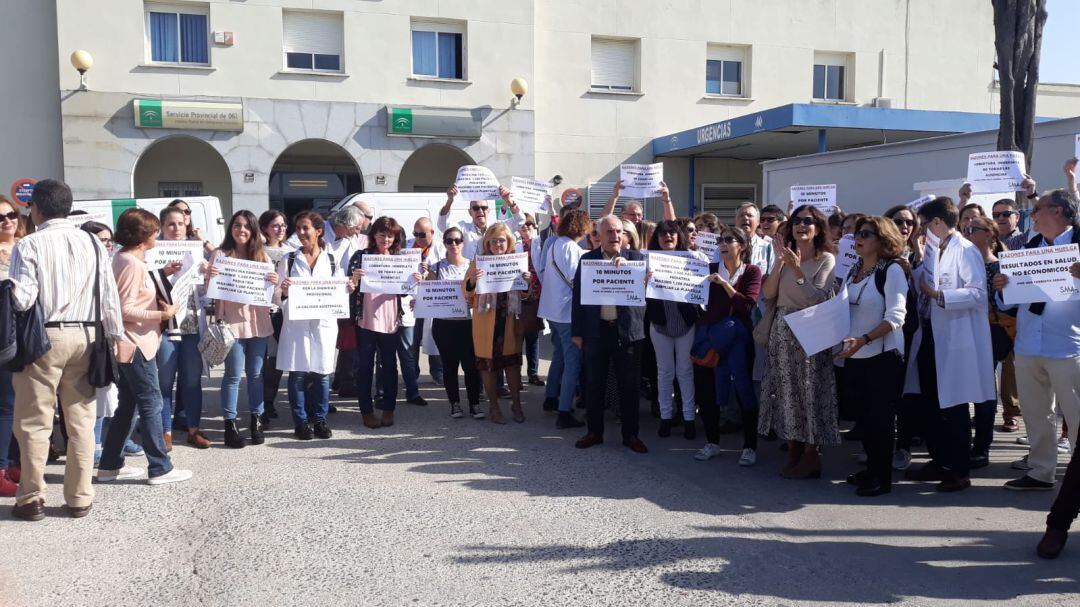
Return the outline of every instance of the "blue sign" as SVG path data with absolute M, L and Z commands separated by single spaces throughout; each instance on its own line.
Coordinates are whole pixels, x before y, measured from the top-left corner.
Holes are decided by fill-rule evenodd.
M 10 193 L 13 200 L 25 206 L 29 206 L 31 199 L 36 180 L 28 178 L 22 178 L 14 181 L 10 189 Z

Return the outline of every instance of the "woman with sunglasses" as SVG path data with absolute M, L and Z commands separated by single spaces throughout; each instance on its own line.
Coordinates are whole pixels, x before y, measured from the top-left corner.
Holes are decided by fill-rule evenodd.
M 700 462 L 719 456 L 720 412 L 728 406 L 732 383 L 738 398 L 744 444 L 738 463 L 741 467 L 755 465 L 758 430 L 758 401 L 753 387 L 751 366 L 754 360 L 754 347 L 752 337 L 752 313 L 755 309 L 762 282 L 762 270 L 750 262 L 752 246 L 750 235 L 739 227 L 722 228 L 719 244 L 720 262 L 710 264 L 710 284 L 708 304 L 698 325 L 696 343 L 704 343 L 715 350 L 719 358 L 715 368 L 694 365 L 694 378 L 697 399 L 706 433 L 707 443 L 694 457 Z
M 280 389 L 280 381 L 283 373 L 277 367 L 278 340 L 283 326 L 283 314 L 279 306 L 272 304 L 270 311 L 273 333 L 268 341 L 267 354 L 263 369 L 264 391 L 264 412 L 262 419 L 264 426 L 269 426 L 270 420 L 278 417 L 275 402 Z M 264 249 L 271 262 L 276 264 L 294 249 L 286 244 L 288 222 L 286 216 L 280 211 L 272 209 L 262 213 L 259 217 L 259 230 L 265 242 Z
M 765 300 L 773 304 L 775 312 L 770 326 L 766 349 L 765 373 L 761 389 L 759 433 L 765 435 L 774 432 L 782 439 L 788 441 L 788 459 L 780 475 L 790 479 L 820 478 L 821 471 L 820 446 L 840 444 L 835 378 L 832 368 L 833 356 L 828 350 L 808 356 L 785 321 L 783 316 L 823 302 L 832 295 L 835 262 L 828 236 L 827 220 L 819 209 L 804 204 L 795 210 L 785 233 L 783 245 L 777 248 L 777 262 L 763 284 Z
M 185 223 L 186 238 L 190 240 L 198 240 L 202 242 L 206 253 L 213 253 L 215 249 L 214 245 L 207 239 L 203 237 L 200 228 L 194 226 L 192 219 L 192 211 L 190 205 L 185 201 L 181 199 L 176 199 L 169 203 L 168 207 L 177 209 L 184 215 Z
M 905 342 L 903 333 L 908 285 L 902 268 L 894 261 L 903 254 L 904 240 L 893 222 L 887 218 L 864 216 L 855 223 L 855 250 L 858 258 L 840 287 L 847 291 L 852 336 L 843 340 L 843 349 L 839 355 L 845 362 L 844 380 L 847 384 L 846 389 L 853 401 L 861 406 L 858 417 L 863 447 L 867 457 L 867 470 L 848 475 L 847 482 L 857 487 L 856 495 L 868 497 L 891 493 L 895 412 L 903 388 Z
M 476 364 L 472 336 L 472 321 L 470 315 L 457 318 L 436 318 L 432 320 L 432 335 L 442 359 L 443 369 L 443 384 L 450 406 L 450 417 L 457 419 L 465 416 L 461 406 L 458 379 L 459 365 L 464 373 L 466 395 L 469 405 L 469 415 L 476 419 L 482 419 L 486 416 L 479 404 L 481 385 L 480 374 Z M 464 239 L 462 231 L 456 227 L 451 227 L 442 234 L 447 256 L 431 266 L 425 278 L 429 280 L 463 280 L 471 262 L 463 255 Z
M 12 381 L 12 373 L 5 365 L 0 367 L 0 497 L 14 497 L 21 472 L 18 462 L 18 448 L 13 436 L 13 417 L 15 397 Z M 11 254 L 14 246 L 19 238 L 20 214 L 12 203 L 0 195 L 0 280 L 7 280 L 9 276 Z

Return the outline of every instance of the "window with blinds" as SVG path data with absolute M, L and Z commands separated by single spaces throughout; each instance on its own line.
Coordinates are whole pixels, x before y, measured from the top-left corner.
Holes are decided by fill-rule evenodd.
M 587 211 L 593 220 L 599 219 L 603 208 L 609 199 L 614 189 L 614 182 L 592 182 L 587 189 Z M 660 199 L 638 199 L 621 196 L 617 202 L 613 213 L 618 216 L 621 212 L 624 204 L 630 202 L 636 202 L 641 205 L 645 212 L 645 219 L 652 221 L 658 221 L 661 217 Z
M 637 91 L 638 40 L 593 38 L 592 43 L 591 70 L 591 87 L 594 89 L 616 91 Z
M 414 76 L 461 80 L 465 78 L 465 36 L 466 28 L 463 22 L 431 22 L 423 20 L 414 20 L 411 25 L 412 33 L 412 72 Z
M 343 18 L 341 13 L 317 12 L 285 11 L 283 15 L 283 47 L 285 67 L 294 70 L 304 70 L 320 72 L 342 72 L 343 38 Z
M 756 200 L 757 188 L 754 184 L 703 184 L 701 191 L 701 212 L 714 213 L 724 225 L 733 225 L 737 207 L 744 202 Z
M 144 5 L 145 11 L 145 38 L 148 61 L 153 63 L 209 66 L 209 5 L 173 5 L 149 2 Z

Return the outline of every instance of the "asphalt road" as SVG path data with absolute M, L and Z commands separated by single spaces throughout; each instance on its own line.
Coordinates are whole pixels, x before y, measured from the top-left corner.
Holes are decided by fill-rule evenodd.
M 748 469 L 736 466 L 740 438 L 725 436 L 723 456 L 703 464 L 690 458 L 703 441 L 656 437 L 656 425 L 642 402 L 642 435 L 652 452 L 640 456 L 619 445 L 617 425 L 610 421 L 606 444 L 583 452 L 572 447 L 580 432 L 555 430 L 553 415 L 541 413 L 542 388 L 529 388 L 526 423 L 503 426 L 471 419 L 451 420 L 441 390 L 424 385 L 429 408 L 401 405 L 395 427 L 373 431 L 362 428 L 354 403 L 336 401 L 343 411 L 331 416 L 333 439 L 301 443 L 293 439 L 287 417 L 279 418 L 265 445 L 234 451 L 221 446 L 220 418 L 207 424 L 214 449 L 195 451 L 178 438 L 173 461 L 196 472 L 193 481 L 156 488 L 136 481 L 99 487 L 92 514 L 76 521 L 61 512 L 60 465 L 49 467 L 48 518 L 37 524 L 11 519 L 9 498 L 0 502 L 0 606 L 105 605 L 795 605 L 810 604 L 1075 605 L 1080 603 L 1080 539 L 1056 562 L 1039 561 L 1033 553 L 1053 494 L 1004 492 L 1000 483 L 1014 476 L 1007 463 L 1025 453 L 1009 434 L 996 437 L 991 468 L 980 470 L 973 489 L 957 494 L 937 494 L 928 486 L 900 482 L 890 496 L 858 499 L 842 479 L 855 468 L 853 443 L 827 451 L 822 480 L 790 481 L 777 476 L 784 457 L 776 443 L 761 443 L 759 465 Z M 217 413 L 216 389 L 208 389 L 208 412 Z

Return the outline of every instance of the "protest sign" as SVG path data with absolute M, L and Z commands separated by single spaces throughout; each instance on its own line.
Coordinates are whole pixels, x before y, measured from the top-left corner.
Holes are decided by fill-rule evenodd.
M 456 176 L 455 185 L 458 189 L 458 197 L 464 201 L 491 200 L 499 199 L 499 182 L 491 170 L 485 167 L 477 165 L 466 165 L 459 168 Z
M 258 306 L 270 306 L 275 285 L 267 280 L 267 275 L 275 270 L 271 263 L 250 261 L 218 255 L 212 263 L 218 269 L 219 274 L 210 278 L 207 290 L 207 298 L 217 299 Z
M 476 255 L 475 260 L 477 269 L 484 271 L 484 275 L 478 279 L 476 293 L 480 294 L 509 292 L 521 286 L 521 274 L 528 271 L 528 253 L 514 253 L 502 255 Z
M 707 278 L 709 273 L 708 262 L 696 257 L 671 255 L 657 251 L 651 251 L 648 257 L 648 265 L 652 275 L 647 286 L 646 296 L 649 298 L 704 305 L 707 301 Z
M 349 318 L 348 279 L 344 277 L 291 277 L 287 300 L 289 320 L 316 320 Z
M 442 318 L 446 319 L 468 317 L 468 305 L 463 293 L 461 280 L 428 280 L 419 283 L 415 299 L 416 303 L 413 313 L 416 318 Z
M 1002 291 L 1004 301 L 1007 305 L 1040 302 L 1080 301 L 1080 280 L 1073 278 L 1069 271 L 1071 266 L 1080 260 L 1080 247 L 1074 243 L 1065 245 L 1008 251 L 1004 251 L 998 254 L 1001 273 L 1009 277 L 1008 283 Z
M 182 271 L 174 276 L 170 296 L 172 302 L 176 305 L 175 322 L 177 326 L 182 325 L 189 313 L 188 304 L 194 290 L 199 273 L 199 268 L 194 262 L 190 255 L 186 255 L 182 260 Z
M 623 185 L 620 196 L 632 198 L 643 198 L 658 197 L 663 179 L 663 162 L 653 164 L 620 164 L 620 179 Z
M 512 177 L 511 194 L 512 199 L 522 212 L 534 214 L 551 212 L 550 205 L 550 200 L 552 188 L 548 182 L 539 180 L 516 177 Z
M 414 274 L 418 272 L 420 261 L 420 254 L 411 254 L 384 255 L 374 254 L 365 254 L 362 259 L 362 268 L 365 273 L 360 282 L 360 293 L 377 293 L 401 295 L 411 293 L 416 283 Z
M 154 271 L 163 268 L 170 263 L 182 261 L 186 255 L 190 254 L 194 258 L 202 258 L 203 243 L 198 240 L 157 240 L 154 247 L 145 252 L 145 262 L 149 270 Z
M 847 290 L 842 288 L 838 295 L 820 304 L 785 315 L 784 319 L 804 350 L 808 357 L 841 344 L 849 335 L 851 329 Z
M 112 231 L 114 228 L 113 212 L 111 208 L 106 209 L 91 211 L 84 214 L 72 215 L 68 216 L 69 221 L 77 227 L 85 223 L 92 221 L 107 225 Z
M 1007 151 L 997 151 L 969 154 L 967 181 L 971 186 L 972 194 L 989 193 L 1011 193 L 1020 189 L 1020 185 L 1024 178 L 1024 164 L 1025 160 L 1023 152 Z
M 808 205 L 816 207 L 827 217 L 833 214 L 837 209 L 837 187 L 834 183 L 826 185 L 798 185 L 790 187 L 790 198 L 792 202 L 792 210 L 804 205 Z
M 853 235 L 848 234 L 843 236 L 839 242 L 836 258 L 835 277 L 842 281 L 846 278 L 850 270 L 858 259 L 858 256 L 855 251 L 855 240 Z
M 698 231 L 695 235 L 695 242 L 697 249 L 706 255 L 707 259 L 711 262 L 718 262 L 720 258 L 719 245 L 720 234 Z
M 917 214 L 919 208 L 925 204 L 935 199 L 935 196 L 928 194 L 920 197 L 910 202 L 906 203 L 906 207 L 912 211 L 912 212 Z
M 646 261 L 623 261 L 617 268 L 611 260 L 580 260 L 581 276 L 581 305 L 607 305 L 641 307 L 645 305 L 645 287 Z
M 1075 134 L 1074 158 L 1080 158 L 1080 134 Z

